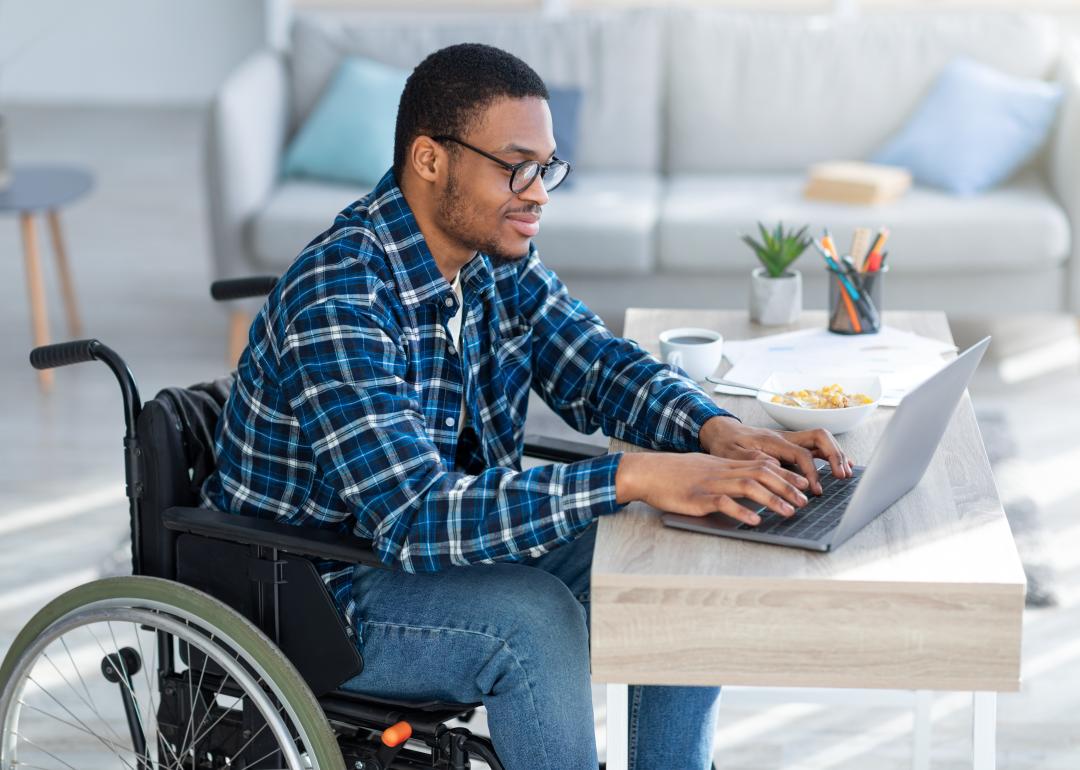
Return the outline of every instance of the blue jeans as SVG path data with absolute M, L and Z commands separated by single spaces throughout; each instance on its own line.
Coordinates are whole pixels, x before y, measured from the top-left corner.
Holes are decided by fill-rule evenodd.
M 432 699 L 485 705 L 493 744 L 506 770 L 596 770 L 597 764 L 589 668 L 589 585 L 596 526 L 592 526 L 573 542 L 525 562 L 467 566 L 425 576 L 358 566 L 353 588 L 363 629 L 364 671 L 343 686 L 358 693 L 401 699 Z M 709 770 L 720 688 L 633 686 L 629 694 L 629 754 L 631 770 Z

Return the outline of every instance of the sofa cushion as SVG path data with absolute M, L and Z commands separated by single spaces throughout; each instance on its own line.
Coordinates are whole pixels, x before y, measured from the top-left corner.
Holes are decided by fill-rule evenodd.
M 575 172 L 575 186 L 554 191 L 542 215 L 540 232 L 536 239 L 543 261 L 558 273 L 597 275 L 645 274 L 655 269 L 655 236 L 660 204 L 660 180 L 656 175 L 630 172 L 619 173 Z M 360 187 L 297 179 L 285 179 L 250 224 L 249 236 L 253 252 L 262 266 L 279 272 L 290 264 L 308 243 L 331 225 L 336 214 L 370 191 Z
M 738 234 L 754 232 L 758 219 L 768 224 L 779 220 L 790 226 L 809 225 L 816 236 L 827 226 L 841 250 L 847 247 L 856 226 L 875 227 L 885 222 L 893 232 L 888 243 L 889 263 L 897 270 L 910 268 L 921 272 L 956 271 L 959 266 L 969 266 L 977 279 L 978 270 L 1005 271 L 1062 264 L 1071 245 L 1067 218 L 1038 175 L 1027 171 L 1005 185 L 979 196 L 960 198 L 924 187 L 916 187 L 896 202 L 878 206 L 859 206 L 809 201 L 800 196 L 806 180 L 802 174 L 701 176 L 681 175 L 672 178 L 664 193 L 659 226 L 659 262 L 664 271 L 747 272 L 757 264 L 751 251 L 739 241 Z M 795 264 L 795 268 L 818 269 L 823 263 L 813 250 L 808 250 Z
M 314 106 L 342 59 L 349 55 L 362 56 L 411 71 L 426 55 L 445 46 L 462 42 L 488 43 L 517 55 L 533 67 L 549 86 L 581 87 L 583 94 L 578 162 L 580 169 L 658 171 L 661 154 L 661 105 L 662 17 L 651 11 L 580 13 L 555 17 L 537 13 L 475 15 L 427 13 L 419 24 L 415 15 L 366 13 L 355 17 L 344 16 L 326 17 L 312 13 L 298 16 L 292 30 L 291 70 L 293 100 L 292 129 L 299 125 Z
M 901 127 L 947 62 L 961 54 L 1018 77 L 1047 78 L 1059 56 L 1060 42 L 1052 22 L 1047 18 L 1000 12 L 925 13 L 921 12 L 865 13 L 853 17 L 687 10 L 672 11 L 668 31 L 668 169 L 677 173 L 721 173 L 801 170 L 814 161 L 867 158 Z
M 397 108 L 408 72 L 366 59 L 347 57 L 340 66 L 332 81 L 286 151 L 283 164 L 283 173 L 289 176 L 299 176 L 364 185 L 375 185 L 393 161 L 394 137 Z
M 540 232 L 535 239 L 544 263 L 561 275 L 610 275 L 647 274 L 655 269 L 655 238 L 660 206 L 661 182 L 658 175 L 628 172 L 619 173 L 584 172 L 572 174 L 574 185 L 569 188 L 560 187 L 552 193 L 542 215 Z
M 1060 85 L 1038 79 L 1016 78 L 961 56 L 948 65 L 900 132 L 873 156 L 873 162 L 908 168 L 918 182 L 959 194 L 979 193 L 1003 181 L 1032 156 L 1045 141 L 1053 124 L 1063 92 Z
M 262 266 L 280 272 L 294 261 L 302 249 L 318 235 L 331 226 L 337 214 L 370 191 L 369 187 L 339 184 L 315 180 L 285 179 L 273 192 L 264 206 L 249 224 L 249 237 L 253 254 Z

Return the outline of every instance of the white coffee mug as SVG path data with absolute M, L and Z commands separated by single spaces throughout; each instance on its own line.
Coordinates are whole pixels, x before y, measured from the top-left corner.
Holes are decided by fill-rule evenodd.
M 662 360 L 671 365 L 681 368 L 694 380 L 701 381 L 715 372 L 721 362 L 723 350 L 723 336 L 718 332 L 703 328 L 683 327 L 664 331 L 659 335 Z

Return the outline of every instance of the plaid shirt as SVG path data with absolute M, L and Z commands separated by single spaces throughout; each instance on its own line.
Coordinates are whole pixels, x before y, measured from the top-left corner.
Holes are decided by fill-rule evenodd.
M 464 303 L 459 351 L 446 328 L 458 305 L 450 284 L 440 273 L 391 171 L 370 194 L 338 214 L 332 226 L 308 245 L 278 283 L 254 321 L 217 434 L 217 469 L 203 485 L 204 506 L 370 538 L 381 561 L 410 572 L 431 572 L 454 566 L 516 560 L 536 556 L 576 538 L 596 517 L 617 511 L 615 477 L 621 454 L 521 471 L 525 416 L 530 386 L 571 426 L 585 433 L 596 429 L 641 446 L 680 451 L 699 451 L 698 433 L 707 418 L 727 414 L 689 380 L 627 340 L 617 338 L 543 266 L 534 245 L 520 262 L 497 265 L 479 253 L 460 272 Z M 355 631 L 350 565 L 326 561 L 317 565 L 350 629 Z M 459 428 L 476 437 L 459 448 Z M 457 425 L 464 395 L 465 426 Z

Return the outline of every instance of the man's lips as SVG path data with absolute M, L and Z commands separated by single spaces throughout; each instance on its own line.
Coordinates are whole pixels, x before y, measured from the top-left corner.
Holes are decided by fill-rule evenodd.
M 507 215 L 507 218 L 512 226 L 524 237 L 532 237 L 538 234 L 539 230 L 539 216 L 535 214 L 519 213 Z

